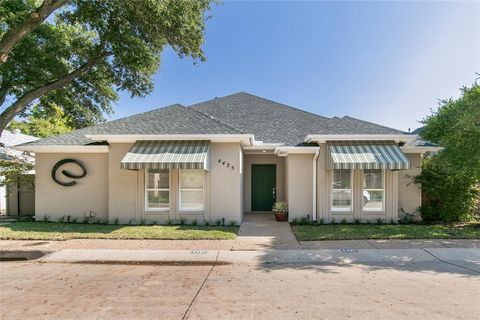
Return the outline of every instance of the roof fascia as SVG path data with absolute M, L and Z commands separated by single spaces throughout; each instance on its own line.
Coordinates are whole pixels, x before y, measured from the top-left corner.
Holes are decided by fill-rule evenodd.
M 324 135 L 307 135 L 304 140 L 304 142 L 309 143 L 324 143 L 327 141 L 379 141 L 392 140 L 396 142 L 404 142 L 414 140 L 418 138 L 418 135 L 410 134 L 380 134 L 344 135 L 340 134 Z
M 320 147 L 303 147 L 285 146 L 281 146 L 276 148 L 275 149 L 274 153 L 278 155 L 280 157 L 285 157 L 289 155 L 290 154 L 316 154 L 320 151 Z
M 13 147 L 14 149 L 36 153 L 108 153 L 110 147 L 105 145 L 99 146 L 89 146 L 67 145 L 26 145 L 24 146 L 17 146 Z
M 246 146 L 250 146 L 255 143 L 254 134 L 176 134 L 154 135 L 130 135 L 94 134 L 86 134 L 85 137 L 95 141 L 107 141 L 110 143 L 131 143 L 140 140 L 209 140 L 212 142 L 239 142 Z
M 400 148 L 404 153 L 409 154 L 419 153 L 422 154 L 430 152 L 437 152 L 443 149 L 442 147 L 427 146 L 423 147 L 419 146 L 417 147 L 400 147 Z

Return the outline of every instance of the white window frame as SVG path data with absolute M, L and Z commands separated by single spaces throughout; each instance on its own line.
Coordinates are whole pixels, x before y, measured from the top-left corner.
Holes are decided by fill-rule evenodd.
M 334 212 L 353 212 L 354 200 L 354 173 L 353 169 L 333 169 L 331 173 L 331 192 L 330 196 L 331 198 L 330 203 L 331 211 Z M 334 170 L 346 170 L 350 171 L 350 182 L 351 188 L 349 189 L 335 189 L 334 186 Z M 350 191 L 351 193 L 351 201 L 350 208 L 334 208 L 333 205 L 333 195 L 334 191 Z
M 201 171 L 202 175 L 202 188 L 182 188 L 181 181 L 181 175 L 183 170 L 192 170 L 190 169 L 179 169 L 178 172 L 178 197 L 179 201 L 178 205 L 179 207 L 179 211 L 184 212 L 204 212 L 205 208 L 205 174 L 204 170 L 200 169 L 193 169 Z M 182 198 L 181 200 L 182 191 L 201 191 L 202 193 L 202 208 L 200 209 L 187 209 L 182 207 Z
M 145 174 L 144 173 L 145 187 L 145 201 L 144 205 L 145 211 L 152 212 L 166 212 L 170 211 L 171 201 L 170 202 L 171 182 L 171 170 L 169 169 L 165 169 L 168 170 L 168 182 L 169 188 L 148 188 L 148 174 L 149 170 L 157 170 L 155 169 L 148 169 L 144 170 Z M 148 198 L 148 192 L 150 191 L 168 191 L 169 193 L 169 198 L 168 207 L 166 208 L 155 208 L 149 207 Z
M 385 202 L 386 204 L 385 197 L 386 194 L 385 189 L 385 171 L 384 169 L 380 169 L 382 173 L 382 189 L 370 189 L 364 188 L 365 176 L 365 170 L 369 170 L 370 169 L 366 169 L 362 170 L 362 211 L 367 212 L 384 212 L 385 210 Z M 383 195 L 382 196 L 382 208 L 380 209 L 365 209 L 365 205 L 363 203 L 363 192 L 365 191 L 381 191 Z

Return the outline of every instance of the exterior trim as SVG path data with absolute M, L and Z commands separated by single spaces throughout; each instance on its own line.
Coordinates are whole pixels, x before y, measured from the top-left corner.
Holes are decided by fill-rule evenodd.
M 34 145 L 30 146 L 26 145 L 24 146 L 15 146 L 14 148 L 18 150 L 31 152 L 38 153 L 108 153 L 109 149 L 109 145 L 105 145 L 97 146 L 99 145 L 92 146 L 64 145 Z
M 301 147 L 286 146 L 282 147 L 276 147 L 274 153 L 280 156 L 286 157 L 289 154 L 315 154 L 319 152 L 320 148 L 321 147 Z
M 314 157 L 312 161 L 313 169 L 313 187 L 312 206 L 312 217 L 313 221 L 317 221 L 317 160 L 319 156 L 320 151 L 319 148 L 318 149 L 315 153 Z
M 120 143 L 128 143 L 135 142 L 139 140 L 209 140 L 212 142 L 240 142 L 244 145 L 251 146 L 255 144 L 254 134 L 163 134 L 159 135 L 155 134 L 145 134 L 131 135 L 117 134 L 119 135 L 111 134 L 86 134 L 85 137 L 92 140 L 99 141 L 104 141 Z
M 423 154 L 429 152 L 437 152 L 442 150 L 443 149 L 442 147 L 427 146 L 423 147 L 400 147 L 401 151 L 407 154 L 418 153 Z
M 373 134 L 353 135 L 331 134 L 317 135 L 313 134 L 305 136 L 304 142 L 309 143 L 324 143 L 328 141 L 381 141 L 392 140 L 396 142 L 402 142 L 414 140 L 418 138 L 418 135 L 410 134 Z

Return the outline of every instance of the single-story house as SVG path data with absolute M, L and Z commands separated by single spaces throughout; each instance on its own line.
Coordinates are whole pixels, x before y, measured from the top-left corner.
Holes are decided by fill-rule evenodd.
M 411 177 L 419 173 L 422 154 L 435 151 L 435 147 L 420 140 L 416 135 L 346 116 L 327 118 L 253 95 L 242 92 L 185 107 L 177 104 L 57 136 L 26 143 L 16 148 L 36 153 L 36 217 L 47 215 L 53 220 L 66 215 L 79 218 L 90 216 L 100 219 L 118 220 L 122 223 L 144 220 L 162 223 L 168 220 L 219 220 L 241 222 L 245 212 L 261 212 L 270 211 L 275 201 L 287 201 L 289 206 L 289 220 L 307 216 L 312 220 L 335 221 L 373 220 L 396 221 L 401 211 L 414 212 L 421 205 L 421 188 L 412 182 Z

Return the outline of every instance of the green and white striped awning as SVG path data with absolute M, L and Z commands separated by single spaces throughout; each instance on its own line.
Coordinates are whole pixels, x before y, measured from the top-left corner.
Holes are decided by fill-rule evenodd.
M 137 141 L 132 147 L 121 161 L 121 168 L 133 170 L 142 169 L 200 169 L 209 170 L 209 155 L 210 141 Z
M 395 143 L 391 142 L 370 142 L 337 142 L 328 144 L 329 160 L 329 169 L 386 169 L 395 170 L 410 169 L 410 163 L 405 155 Z

